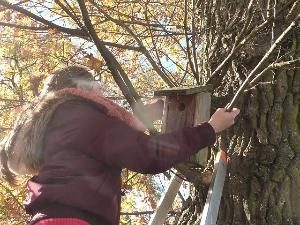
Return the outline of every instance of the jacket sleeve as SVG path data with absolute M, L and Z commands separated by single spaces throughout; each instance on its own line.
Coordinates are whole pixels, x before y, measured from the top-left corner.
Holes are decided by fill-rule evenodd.
M 60 128 L 62 140 L 62 145 L 74 148 L 84 152 L 94 158 L 110 166 L 125 168 L 142 173 L 158 173 L 167 170 L 179 162 L 183 161 L 196 152 L 205 147 L 211 145 L 215 142 L 215 132 L 209 123 L 204 123 L 199 126 L 181 129 L 171 133 L 152 135 L 148 135 L 132 128 L 125 123 L 115 118 L 110 117 L 85 103 L 77 102 L 66 103 L 58 109 L 53 118 L 53 127 L 56 123 Z

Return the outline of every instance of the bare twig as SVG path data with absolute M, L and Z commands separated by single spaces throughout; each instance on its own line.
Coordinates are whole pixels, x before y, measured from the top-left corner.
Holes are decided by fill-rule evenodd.
M 226 109 L 231 110 L 236 101 L 239 96 L 244 90 L 248 85 L 249 87 L 249 81 L 251 81 L 251 80 L 256 78 L 254 77 L 257 72 L 270 56 L 271 54 L 278 45 L 286 36 L 289 32 L 293 28 L 296 26 L 296 22 L 299 22 L 300 14 L 298 14 L 298 15 L 291 23 L 282 33 L 276 40 L 264 56 L 256 66 L 250 73 L 237 92 L 230 103 L 226 106 Z
M 184 74 L 181 79 L 179 83 L 181 85 L 183 82 L 185 78 L 188 73 L 188 63 L 186 63 L 186 69 L 183 71 L 185 71 Z
M 270 17 L 271 7 L 271 1 L 273 0 L 268 0 L 267 3 L 266 16 L 267 18 Z
M 192 46 L 193 55 L 195 71 L 197 75 L 199 81 L 198 84 L 202 84 L 202 82 L 200 80 L 199 67 L 198 62 L 196 42 L 196 33 L 197 35 L 195 24 L 196 26 L 195 15 L 195 10 L 196 12 L 195 5 L 195 0 L 193 0 L 192 5 L 193 9 L 192 10 L 192 34 L 191 38 Z
M 250 0 L 248 7 L 245 13 L 246 17 L 245 21 L 241 30 L 238 35 L 236 39 L 238 44 L 239 41 L 240 43 L 241 37 L 247 32 L 247 28 L 248 28 L 253 16 L 254 0 Z
M 13 24 L 4 22 L 0 22 L 0 26 L 3 26 L 16 28 L 26 30 L 41 31 L 49 30 L 49 27 L 36 27 L 28 26 Z
M 7 23 L 3 22 L 0 22 L 0 26 L 5 26 L 10 27 L 27 30 L 40 31 L 48 31 L 49 29 L 49 27 L 32 27 L 20 25 Z M 122 49 L 130 50 L 134 51 L 141 52 L 141 48 L 140 47 L 136 47 L 128 45 L 123 45 L 115 43 L 104 41 L 100 41 L 103 45 L 111 47 L 114 47 Z M 91 41 L 87 38 L 82 38 L 89 41 Z
M 72 29 L 60 26 L 49 21 L 43 18 L 38 16 L 31 12 L 23 8 L 16 5 L 14 5 L 6 1 L 2 0 L 0 0 L 0 5 L 18 12 L 23 14 L 35 20 L 36 21 L 46 25 L 50 28 L 54 28 L 62 32 L 72 35 L 80 37 L 85 37 L 86 35 L 83 31 L 76 29 Z
M 190 67 L 193 74 L 196 80 L 197 84 L 199 84 L 199 74 L 196 72 L 194 63 L 192 59 L 190 46 L 188 32 L 188 25 L 187 27 L 188 19 L 188 0 L 185 0 L 184 3 L 184 28 L 186 44 L 187 52 L 187 56 Z
M 268 25 L 274 21 L 274 15 L 272 15 L 266 20 L 262 23 L 254 28 L 244 39 L 239 42 L 240 43 L 235 42 L 232 48 L 232 49 L 228 55 L 222 62 L 213 72 L 210 77 L 207 81 L 207 82 L 205 83 L 210 84 L 221 70 L 228 62 L 238 50 L 242 48 L 245 44 L 255 36 L 258 32 L 262 30 Z M 292 0 L 288 2 L 277 12 L 277 16 L 285 11 L 289 6 L 295 2 L 295 0 Z
M 76 16 L 76 15 L 71 12 L 62 2 L 59 1 L 61 0 L 55 0 L 55 2 L 72 20 L 83 30 L 84 30 L 84 26 L 83 25 L 80 21 Z
M 151 65 L 156 72 L 164 81 L 167 84 L 171 87 L 173 87 L 177 85 L 159 68 L 157 64 L 148 51 L 142 42 L 139 38 L 127 25 L 123 23 L 119 20 L 115 19 L 99 7 L 100 6 L 93 1 L 95 0 L 89 0 L 103 15 L 113 22 L 120 26 L 128 32 L 134 39 L 138 44 L 141 49 L 142 52 L 148 60 Z
M 274 42 L 275 34 L 274 35 L 275 30 L 276 22 L 275 24 L 276 16 L 276 10 L 277 0 L 274 0 L 273 13 L 274 20 L 272 24 L 271 39 L 271 46 Z
M 18 12 L 23 14 L 33 19 L 38 22 L 43 24 L 47 26 L 48 27 L 32 27 L 20 25 L 1 22 L 1 24 L 0 25 L 5 26 L 13 27 L 21 29 L 36 30 L 42 30 L 57 29 L 57 31 L 76 37 L 78 37 L 89 40 L 88 39 L 89 37 L 86 31 L 77 29 L 72 29 L 60 26 L 53 23 L 43 18 L 38 16 L 23 8 L 16 5 L 11 4 L 3 0 L 0 0 L 0 5 Z M 123 49 L 132 50 L 141 52 L 141 48 L 127 45 L 122 45 L 114 43 L 103 41 L 101 41 L 101 43 L 107 46 L 115 47 Z
M 148 27 L 149 26 L 153 28 L 162 28 L 166 26 L 171 27 L 178 27 L 178 25 L 170 24 L 166 24 L 162 25 L 162 24 L 156 21 L 147 21 L 147 19 L 145 20 L 142 18 L 135 19 L 130 15 L 128 15 L 119 11 L 118 8 L 114 7 L 110 7 L 106 5 L 106 6 L 103 7 L 113 12 L 117 13 L 117 16 L 120 18 L 126 18 L 129 20 L 119 19 L 122 23 L 136 25 Z M 143 2 L 141 1 L 136 2 L 140 4 Z M 168 3 L 168 6 L 173 5 Z M 182 28 L 184 27 L 179 27 Z
M 25 1 L 20 1 L 20 2 L 13 4 L 16 6 L 20 5 L 29 1 L 31 0 L 23 0 Z M 2 12 L 8 9 L 9 8 L 4 8 L 0 10 L 0 12 Z
M 284 68 L 295 67 L 299 67 L 300 65 L 300 59 L 294 59 L 296 60 L 292 60 L 278 63 L 273 63 L 266 67 L 263 71 L 258 74 L 257 75 L 249 84 L 251 85 L 249 86 L 254 86 L 265 74 L 266 72 L 271 70 L 274 69 Z
M 293 15 L 294 11 L 299 10 L 300 4 L 300 0 L 296 0 L 298 1 L 295 1 L 292 7 L 290 7 L 290 9 L 285 18 L 286 20 L 290 20 L 290 19 Z
M 155 54 L 156 54 L 156 57 L 159 65 L 162 71 L 162 72 L 166 74 L 166 73 L 162 64 L 160 58 L 157 47 L 156 43 L 154 39 L 154 36 L 153 31 L 150 26 L 150 21 L 148 17 L 148 6 L 149 0 L 147 0 L 147 2 L 145 4 L 145 17 L 146 21 L 149 25 L 148 24 L 148 28 L 152 42 Z
M 156 211 L 145 211 L 143 212 L 129 212 L 131 213 L 127 212 L 122 212 L 119 214 L 124 215 L 130 215 L 128 216 L 133 215 L 137 216 L 141 215 L 145 215 L 152 214 Z M 174 215 L 178 212 L 173 211 L 169 211 L 168 214 Z
M 186 73 L 192 76 L 194 75 L 189 72 L 188 71 L 188 63 L 186 64 L 186 68 L 184 68 L 178 63 L 174 60 L 167 54 L 166 53 L 161 51 L 161 55 L 162 54 L 175 65 L 180 69 Z M 180 86 L 181 83 L 182 82 L 178 82 Z
M 182 45 L 179 41 L 179 40 L 174 37 L 176 35 L 174 34 L 182 36 L 186 34 L 183 32 L 173 32 L 166 29 L 166 26 L 170 26 L 168 25 L 163 25 L 157 18 L 156 20 L 157 24 L 159 25 L 162 30 L 160 31 L 165 32 L 165 34 L 161 34 L 169 37 L 170 37 L 175 41 L 183 52 L 187 52 L 186 51 Z M 149 14 L 153 17 L 155 17 L 150 11 Z M 191 35 L 191 33 L 187 33 L 190 35 Z M 147 37 L 145 36 L 140 36 L 143 37 Z

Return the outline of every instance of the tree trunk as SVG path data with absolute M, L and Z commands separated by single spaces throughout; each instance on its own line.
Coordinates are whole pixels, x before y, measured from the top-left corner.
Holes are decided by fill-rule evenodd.
M 240 99 L 237 105 L 241 110 L 241 114 L 235 126 L 224 133 L 220 138 L 228 148 L 229 158 L 228 172 L 225 185 L 217 224 L 222 225 L 300 225 L 300 114 L 299 110 L 300 94 L 300 68 L 289 69 L 280 68 L 269 72 L 260 83 L 248 89 Z M 237 88 L 269 48 L 272 32 L 276 39 L 289 23 L 286 18 L 275 22 L 277 26 L 271 25 L 260 32 L 245 46 L 231 58 L 214 78 L 210 80 L 216 87 L 212 104 L 218 107 L 224 107 L 232 97 Z M 229 40 L 238 35 L 238 30 L 232 29 L 231 33 L 217 38 L 203 46 L 208 50 L 203 57 L 203 71 L 209 74 L 216 69 L 229 53 L 233 46 L 234 41 L 230 44 Z M 208 187 L 197 184 L 193 190 L 191 204 L 177 217 L 177 224 L 199 224 Z M 300 36 L 299 27 L 296 28 L 269 58 L 268 63 L 272 62 L 279 57 L 285 60 L 300 58 Z M 226 28 L 221 26 L 222 21 L 214 16 L 206 18 L 217 33 Z M 200 6 L 200 17 L 207 14 L 209 8 L 214 9 L 221 4 L 225 7 L 224 3 L 210 3 L 203 1 L 207 3 L 202 11 Z M 234 13 L 232 8 L 226 8 L 234 15 L 243 14 L 242 6 L 249 5 L 248 1 L 241 1 Z M 261 23 L 259 15 L 254 14 L 252 19 L 255 20 L 255 26 L 250 24 L 251 28 L 247 34 Z M 211 30 L 206 32 L 205 38 L 212 40 Z M 286 16 L 292 9 L 292 4 L 283 15 Z M 254 9 L 262 7 L 261 2 L 256 4 Z M 202 26 L 207 25 L 207 21 L 201 22 Z M 225 42 L 227 47 L 222 49 Z M 222 16 L 222 12 L 215 12 Z M 232 18 L 226 18 L 230 22 Z M 284 0 L 281 4 L 285 4 Z
M 261 225 L 265 224 L 282 225 L 300 225 L 300 161 L 299 154 L 300 150 L 299 119 L 299 90 L 296 91 L 296 76 L 300 76 L 300 71 L 290 71 L 280 70 L 275 72 L 276 80 L 274 84 L 261 84 L 249 91 L 249 96 L 243 108 L 243 116 L 240 120 L 234 133 L 239 134 L 233 136 L 230 144 L 232 153 L 230 158 L 228 182 L 224 191 L 224 196 L 222 208 L 220 212 L 220 217 L 219 224 L 252 224 Z

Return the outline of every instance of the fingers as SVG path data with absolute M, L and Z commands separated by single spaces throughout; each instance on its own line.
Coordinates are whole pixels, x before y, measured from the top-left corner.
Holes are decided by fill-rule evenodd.
M 233 108 L 232 111 L 229 112 L 232 118 L 232 126 L 235 122 L 235 118 L 239 115 L 240 111 L 238 108 Z
M 224 108 L 218 108 L 214 114 L 211 117 L 209 121 L 209 122 L 212 126 L 214 129 L 216 133 L 218 133 L 231 126 L 235 123 L 234 119 L 240 112 L 241 111 L 237 108 L 234 108 L 230 111 L 228 111 Z
M 230 111 L 228 111 L 224 108 L 219 108 L 215 111 L 218 112 L 223 112 L 228 113 L 234 116 L 235 117 L 240 113 L 240 109 L 236 108 L 234 108 Z
M 233 113 L 234 117 L 234 118 L 240 113 L 240 109 L 236 108 L 233 108 L 231 112 Z

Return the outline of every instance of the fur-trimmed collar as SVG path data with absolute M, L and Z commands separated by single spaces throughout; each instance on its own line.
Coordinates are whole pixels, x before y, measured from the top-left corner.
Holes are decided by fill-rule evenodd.
M 47 126 L 51 119 L 56 109 L 62 104 L 71 100 L 80 100 L 94 105 L 108 116 L 114 117 L 126 123 L 133 128 L 140 130 L 145 130 L 145 128 L 141 122 L 130 113 L 108 99 L 95 93 L 89 92 L 74 88 L 67 88 L 60 91 L 49 93 L 35 100 L 21 112 L 17 119 L 13 130 L 12 130 L 3 144 L 1 155 L 2 167 L 2 172 L 11 173 L 10 170 L 18 174 L 33 174 L 37 172 L 40 166 L 43 148 L 43 141 Z

